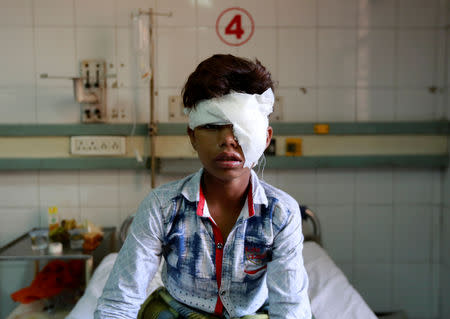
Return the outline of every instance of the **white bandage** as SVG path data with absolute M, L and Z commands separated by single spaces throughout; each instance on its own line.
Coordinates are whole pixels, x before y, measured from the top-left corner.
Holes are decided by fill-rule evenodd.
M 268 123 L 268 116 L 273 110 L 274 98 L 273 91 L 269 88 L 262 94 L 248 94 L 235 92 L 216 98 L 201 101 L 193 108 L 186 108 L 185 111 L 189 116 L 189 127 L 192 129 L 207 124 L 222 124 L 229 123 L 233 125 L 233 132 L 244 153 L 245 159 L 244 167 L 253 167 L 257 162 L 263 153 L 266 147 L 266 143 Z

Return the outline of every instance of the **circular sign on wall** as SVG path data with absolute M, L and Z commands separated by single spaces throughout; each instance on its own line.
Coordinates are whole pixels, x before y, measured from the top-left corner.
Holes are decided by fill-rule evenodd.
M 244 44 L 249 41 L 252 36 L 254 32 L 254 21 L 249 12 L 244 9 L 237 7 L 233 7 L 225 10 L 221 13 L 217 19 L 216 24 L 216 32 L 219 37 L 222 41 L 228 45 L 233 46 L 240 46 Z

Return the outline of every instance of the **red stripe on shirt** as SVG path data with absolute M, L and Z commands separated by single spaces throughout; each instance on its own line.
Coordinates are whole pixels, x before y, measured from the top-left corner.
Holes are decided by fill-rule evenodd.
M 201 217 L 203 216 L 203 211 L 205 202 L 205 198 L 203 193 L 201 185 L 200 184 L 199 193 L 199 202 L 197 208 L 196 214 Z
M 216 274 L 216 279 L 218 287 L 218 291 L 217 302 L 215 308 L 215 314 L 221 315 L 223 311 L 223 306 L 222 302 L 220 298 L 220 291 L 221 283 L 222 267 L 223 255 L 224 243 L 222 235 L 220 230 L 216 224 L 211 219 L 213 229 L 215 244 L 215 252 Z M 218 249 L 218 244 L 222 244 L 222 248 Z
M 247 197 L 248 199 L 248 207 L 249 217 L 255 216 L 254 215 L 255 213 L 253 203 L 252 189 L 252 185 L 250 181 L 249 188 Z
M 221 277 L 222 273 L 223 253 L 224 246 L 225 244 L 220 230 L 211 217 L 210 218 L 212 225 L 215 243 L 215 254 L 216 274 L 216 278 L 218 289 L 218 293 L 217 300 L 215 308 L 215 314 L 220 315 L 223 313 L 223 304 L 220 298 Z M 205 203 L 205 198 L 200 184 L 199 193 L 199 201 L 196 212 L 198 216 L 202 217 Z M 250 182 L 249 190 L 247 195 L 248 201 L 248 206 L 249 218 L 255 215 L 253 204 L 252 187 Z M 222 244 L 222 248 L 218 249 L 218 244 Z M 247 273 L 253 273 L 252 271 Z
M 220 230 L 211 217 L 209 217 L 212 225 L 214 238 L 215 242 L 215 253 L 216 275 L 216 279 L 218 287 L 218 291 L 217 300 L 215 308 L 215 314 L 221 315 L 223 312 L 223 305 L 220 296 L 221 276 L 222 272 L 223 250 L 224 243 L 222 235 Z M 199 202 L 197 208 L 196 214 L 201 217 L 203 217 L 203 213 L 205 202 L 205 198 L 201 187 L 200 185 L 199 194 Z M 219 243 L 223 246 L 220 250 L 218 247 Z

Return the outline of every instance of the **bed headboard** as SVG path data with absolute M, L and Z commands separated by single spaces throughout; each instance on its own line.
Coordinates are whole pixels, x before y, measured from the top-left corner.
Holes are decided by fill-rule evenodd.
M 300 210 L 302 218 L 302 228 L 304 236 L 304 241 L 314 241 L 320 245 L 321 245 L 321 237 L 320 226 L 319 221 L 316 215 L 306 206 L 300 206 Z M 119 232 L 119 247 L 121 247 L 125 240 L 128 233 L 128 230 L 134 218 L 134 214 L 127 217 L 121 225 Z

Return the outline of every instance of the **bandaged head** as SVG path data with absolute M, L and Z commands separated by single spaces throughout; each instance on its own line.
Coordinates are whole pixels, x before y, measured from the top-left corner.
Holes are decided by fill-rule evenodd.
M 273 110 L 274 98 L 273 91 L 269 88 L 262 94 L 250 94 L 233 92 L 229 94 L 219 97 L 200 101 L 194 108 L 185 108 L 185 112 L 189 115 L 189 128 L 193 130 L 197 127 L 208 124 L 232 124 L 234 135 L 241 147 L 245 157 L 244 167 L 252 168 L 256 164 L 266 148 L 266 144 L 268 124 L 268 116 Z

